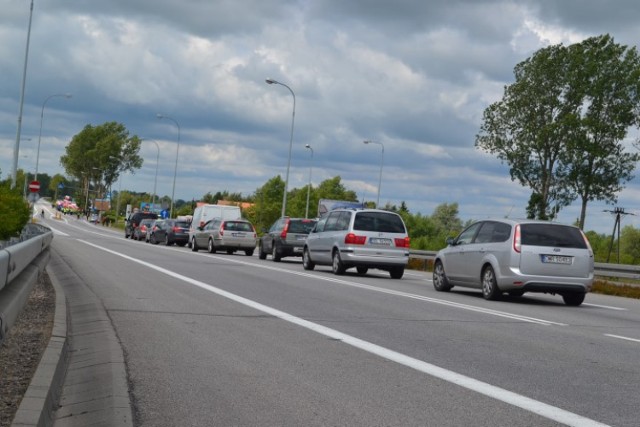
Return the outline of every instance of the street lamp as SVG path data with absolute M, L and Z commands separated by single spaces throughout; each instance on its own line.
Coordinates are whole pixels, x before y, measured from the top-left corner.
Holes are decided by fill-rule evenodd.
M 379 210 L 380 194 L 381 183 L 382 177 L 382 173 L 384 154 L 384 145 L 380 142 L 379 142 L 367 140 L 363 141 L 364 144 L 377 144 L 381 146 L 382 147 L 380 165 L 379 183 L 378 188 L 377 197 L 376 208 L 378 208 Z
M 305 148 L 309 149 L 311 152 L 311 160 L 309 170 L 309 178 L 307 195 L 306 206 L 305 214 L 305 218 L 308 218 L 309 204 L 310 193 L 311 185 L 312 167 L 313 163 L 313 159 L 314 151 L 310 144 L 305 144 Z
M 159 162 L 160 148 L 158 142 L 152 139 L 144 138 L 140 140 L 143 141 L 148 141 L 152 142 L 156 145 L 157 149 L 156 167 L 153 192 L 151 206 L 152 204 L 152 210 L 155 206 L 155 202 L 156 192 L 157 182 L 158 172 Z M 174 178 L 174 183 L 175 181 L 175 176 Z M 173 200 L 173 195 L 172 198 Z
M 175 188 L 177 173 L 178 159 L 180 144 L 180 126 L 176 120 L 168 116 L 158 113 L 157 116 L 158 119 L 167 119 L 173 121 L 176 125 L 178 129 L 178 139 L 177 144 L 175 164 L 174 171 L 173 186 L 171 199 L 170 214 L 170 218 L 174 217 L 173 216 L 174 204 Z
M 288 187 L 289 175 L 291 160 L 292 145 L 294 125 L 296 100 L 295 95 L 291 88 L 287 85 L 270 78 L 264 80 L 269 84 L 278 84 L 285 87 L 289 90 L 293 97 L 293 109 L 291 125 L 290 138 L 290 142 L 288 154 L 288 158 L 286 174 L 284 192 L 282 205 L 281 216 L 284 217 L 286 211 L 287 195 Z
M 72 95 L 67 93 L 68 94 L 54 94 L 47 97 L 44 101 L 42 105 L 41 115 L 40 128 L 38 140 L 35 171 L 35 176 L 34 180 L 37 181 L 38 177 L 39 154 L 40 150 L 41 139 L 43 122 L 44 111 L 46 103 L 53 97 L 64 97 L 68 99 L 72 97 Z

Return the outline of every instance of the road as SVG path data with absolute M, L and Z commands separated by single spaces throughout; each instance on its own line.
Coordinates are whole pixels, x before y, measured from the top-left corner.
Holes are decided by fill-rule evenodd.
M 435 293 L 428 273 L 407 271 L 402 280 L 391 280 L 386 272 L 371 270 L 365 277 L 352 273 L 334 277 L 329 268 L 319 267 L 310 272 L 303 270 L 299 259 L 259 260 L 257 256 L 195 253 L 186 248 L 158 246 L 125 239 L 121 232 L 64 216 L 62 221 L 45 220 L 54 231 L 53 252 L 64 259 L 95 293 L 107 312 L 124 353 L 136 424 L 152 426 L 198 425 L 245 426 L 509 426 L 599 425 L 636 426 L 640 424 L 640 357 L 640 301 L 590 294 L 581 307 L 566 307 L 559 296 L 534 295 L 494 302 L 484 300 L 479 292 L 455 289 L 450 293 Z

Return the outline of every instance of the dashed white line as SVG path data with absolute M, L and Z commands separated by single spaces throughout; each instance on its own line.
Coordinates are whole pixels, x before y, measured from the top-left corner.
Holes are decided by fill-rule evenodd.
M 616 335 L 610 334 L 603 334 L 606 336 L 619 339 L 635 342 L 640 343 L 640 339 L 635 339 L 633 338 Z

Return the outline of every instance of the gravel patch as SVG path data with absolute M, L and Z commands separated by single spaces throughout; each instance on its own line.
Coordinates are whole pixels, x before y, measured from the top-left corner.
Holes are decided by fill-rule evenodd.
M 0 347 L 0 427 L 9 427 L 42 357 L 50 338 L 53 325 L 55 309 L 55 291 L 45 271 L 35 285 L 23 310 Z

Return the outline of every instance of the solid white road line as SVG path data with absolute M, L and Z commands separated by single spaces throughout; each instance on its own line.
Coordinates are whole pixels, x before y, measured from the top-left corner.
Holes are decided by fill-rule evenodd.
M 603 334 L 606 336 L 619 339 L 635 342 L 640 343 L 640 339 L 636 339 L 622 336 L 610 334 Z

